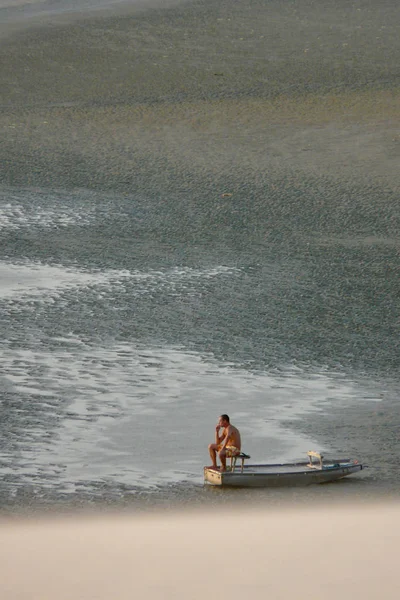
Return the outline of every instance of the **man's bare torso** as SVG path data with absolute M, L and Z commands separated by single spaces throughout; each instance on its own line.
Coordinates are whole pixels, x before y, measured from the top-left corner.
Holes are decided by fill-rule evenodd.
M 224 428 L 223 437 L 225 440 L 226 435 L 229 435 L 227 442 L 226 447 L 233 446 L 239 450 L 241 449 L 241 439 L 239 431 L 235 426 L 231 425 L 227 426 L 229 427 Z

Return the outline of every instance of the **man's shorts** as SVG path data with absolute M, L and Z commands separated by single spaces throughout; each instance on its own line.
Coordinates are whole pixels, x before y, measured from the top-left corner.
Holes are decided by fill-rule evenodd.
M 229 445 L 231 446 L 225 446 L 226 456 L 229 457 L 235 456 L 239 454 L 240 454 L 240 450 L 237 447 Z M 218 447 L 218 451 L 220 451 L 222 449 L 222 445 L 221 443 Z

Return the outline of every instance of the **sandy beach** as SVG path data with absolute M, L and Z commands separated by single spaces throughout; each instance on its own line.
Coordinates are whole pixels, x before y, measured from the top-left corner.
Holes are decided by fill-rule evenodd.
M 167 516 L 88 518 L 31 522 L 2 523 L 0 538 L 1 573 L 0 592 L 4 600 L 65 600 L 73 598 L 103 600 L 113 597 L 123 600 L 139 595 L 153 600 L 183 598 L 203 599 L 213 593 L 222 593 L 231 595 L 248 594 L 254 599 L 273 598 L 287 600 L 293 598 L 318 600 L 322 595 L 327 600 L 363 598 L 369 600 L 382 596 L 387 600 L 398 598 L 396 571 L 396 549 L 399 525 L 399 510 L 393 503 L 324 508 L 312 507 L 295 511 L 288 509 L 269 511 L 217 511 L 210 513 L 171 514 Z

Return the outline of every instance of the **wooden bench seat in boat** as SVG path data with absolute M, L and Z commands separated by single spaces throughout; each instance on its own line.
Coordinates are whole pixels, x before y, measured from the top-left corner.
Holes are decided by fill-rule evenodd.
M 251 456 L 243 452 L 241 452 L 237 454 L 230 457 L 230 470 L 233 471 L 235 470 L 236 464 L 237 459 L 241 460 L 241 472 L 243 472 L 244 465 L 244 461 L 249 459 L 252 457 Z

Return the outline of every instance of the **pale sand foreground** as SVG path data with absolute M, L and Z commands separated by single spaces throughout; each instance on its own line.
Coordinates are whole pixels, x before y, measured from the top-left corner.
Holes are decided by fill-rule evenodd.
M 316 510 L 247 511 L 153 515 L 134 517 L 114 517 L 2 523 L 0 537 L 0 597 L 4 600 L 97 600 L 143 598 L 154 599 L 207 598 L 222 594 L 226 597 L 240 597 L 244 594 L 252 599 L 303 599 L 312 600 L 398 598 L 398 542 L 400 530 L 400 509 L 394 504 L 332 507 Z

